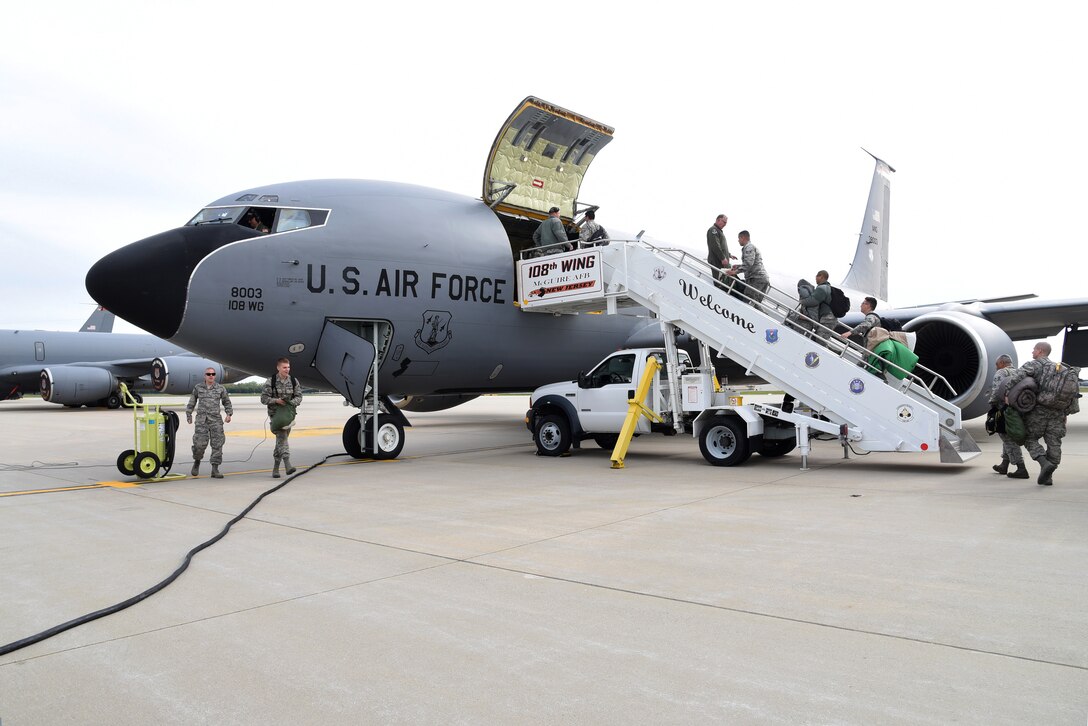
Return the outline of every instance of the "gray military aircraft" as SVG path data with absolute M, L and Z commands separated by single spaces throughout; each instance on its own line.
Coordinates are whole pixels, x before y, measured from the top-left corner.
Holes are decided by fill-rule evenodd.
M 80 332 L 103 332 L 108 333 L 112 331 L 115 320 L 115 315 L 111 313 L 101 306 L 97 306 L 95 310 L 80 329 Z
M 176 344 L 145 334 L 112 334 L 114 315 L 100 306 L 78 332 L 27 330 L 0 330 L 0 400 L 17 399 L 31 391 L 40 392 L 44 400 L 74 408 L 99 406 L 115 409 L 122 405 L 118 384 L 123 381 L 132 390 L 140 389 L 172 394 L 189 393 L 199 380 L 203 380 L 203 372 L 209 365 L 217 370 L 221 382 L 245 375 L 182 349 Z
M 354 456 L 396 457 L 403 443 L 403 427 L 410 424 L 392 400 L 399 396 L 406 411 L 441 410 L 488 392 L 522 392 L 567 376 L 618 347 L 642 345 L 661 336 L 656 321 L 628 315 L 528 315 L 517 310 L 515 263 L 549 208 L 556 205 L 565 224 L 577 224 L 592 207 L 578 200 L 586 169 L 614 135 L 610 127 L 530 96 L 521 102 L 502 127 L 487 159 L 481 199 L 408 184 L 355 180 L 296 181 L 239 191 L 210 203 L 183 226 L 128 245 L 97 261 L 85 279 L 91 297 L 137 326 L 242 369 L 273 371 L 278 356 L 292 360 L 292 373 L 308 386 L 339 391 L 351 404 L 365 408 L 365 392 L 385 394 L 360 433 L 360 416 L 352 416 L 344 426 L 344 447 Z M 950 378 L 959 394 L 956 403 L 975 416 L 997 355 L 1012 349 L 1012 341 L 1088 320 L 1088 299 L 1055 304 L 1018 300 L 961 302 L 884 311 L 918 332 L 923 364 Z M 865 293 L 886 298 L 889 167 L 879 159 L 850 277 L 862 290 L 848 290 L 856 307 Z M 150 266 L 162 272 L 152 281 L 141 272 Z M 633 238 L 608 226 L 612 239 Z M 1086 339 L 1074 329 L 1069 343 Z

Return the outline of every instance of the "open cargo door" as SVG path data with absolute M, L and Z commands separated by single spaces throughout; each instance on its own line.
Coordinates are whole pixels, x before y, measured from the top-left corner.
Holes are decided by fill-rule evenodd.
M 544 220 L 550 207 L 558 207 L 565 223 L 569 223 L 578 211 L 575 206 L 584 175 L 597 153 L 612 140 L 614 129 L 536 98 L 527 96 L 505 122 L 494 143 L 488 159 L 483 182 L 483 200 L 497 212 Z

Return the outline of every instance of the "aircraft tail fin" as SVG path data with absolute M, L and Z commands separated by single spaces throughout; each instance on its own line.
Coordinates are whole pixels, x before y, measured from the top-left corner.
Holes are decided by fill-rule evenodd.
M 115 315 L 99 305 L 79 330 L 82 332 L 103 332 L 107 333 L 112 332 L 115 319 Z
M 888 266 L 890 210 L 890 176 L 895 170 L 887 163 L 866 151 L 875 161 L 875 169 L 854 259 L 841 286 L 866 292 L 882 301 L 888 301 Z

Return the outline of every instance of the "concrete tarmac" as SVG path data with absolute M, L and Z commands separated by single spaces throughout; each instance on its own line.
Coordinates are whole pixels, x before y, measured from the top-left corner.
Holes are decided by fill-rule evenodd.
M 975 421 L 968 426 L 985 453 L 966 465 L 941 465 L 935 455 L 876 454 L 844 460 L 835 442 L 817 442 L 805 473 L 797 453 L 726 469 L 705 465 L 692 438 L 648 436 L 634 440 L 624 470 L 610 470 L 608 454 L 590 442 L 567 458 L 537 457 L 522 420 L 527 396 L 487 397 L 448 411 L 414 415 L 400 460 L 352 462 L 341 456 L 309 468 L 341 449 L 341 426 L 351 413 L 336 396 L 306 397 L 290 445 L 300 475 L 263 500 L 220 541 L 195 556 L 189 569 L 164 590 L 124 610 L 0 657 L 0 723 L 20 724 L 491 723 L 1086 724 L 1088 694 L 1088 413 L 1072 417 L 1054 487 L 1019 480 L 994 474 L 1001 446 Z M 201 478 L 142 483 L 117 471 L 114 461 L 133 441 L 129 411 L 70 410 L 36 401 L 0 402 L 0 645 L 136 596 L 173 572 L 189 549 L 206 540 L 277 481 L 270 478 L 272 441 L 257 398 L 237 396 L 225 448 L 224 480 Z M 181 424 L 176 469 L 188 472 L 192 428 Z

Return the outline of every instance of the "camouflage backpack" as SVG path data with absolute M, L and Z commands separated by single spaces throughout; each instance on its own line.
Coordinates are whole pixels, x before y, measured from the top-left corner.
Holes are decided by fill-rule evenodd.
M 1039 383 L 1038 404 L 1059 411 L 1074 413 L 1080 410 L 1077 401 L 1079 397 L 1079 384 L 1080 368 L 1062 363 L 1051 363 L 1043 372 L 1042 379 Z

